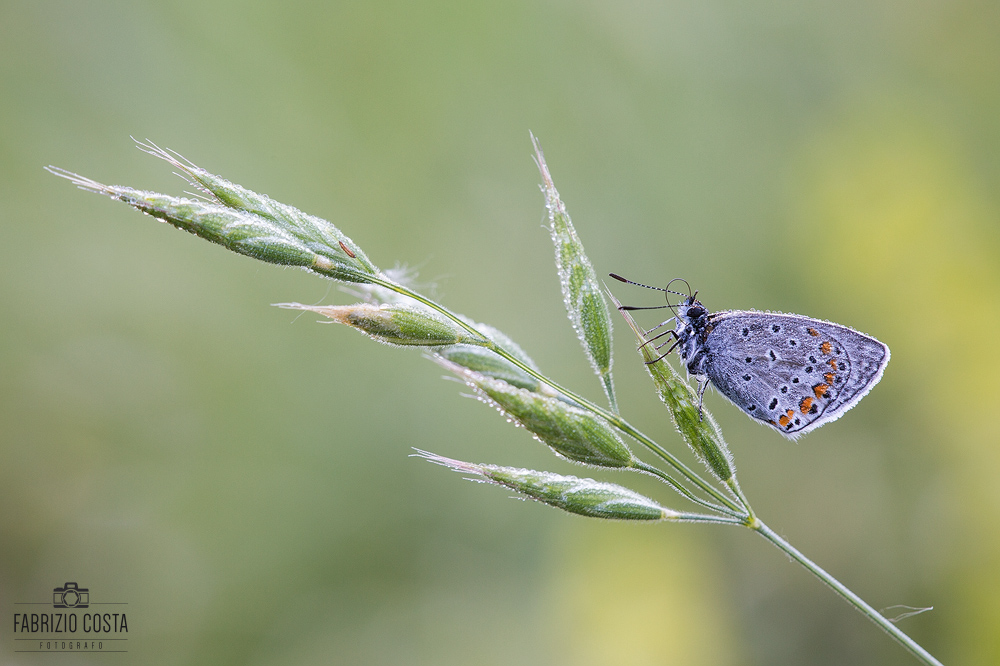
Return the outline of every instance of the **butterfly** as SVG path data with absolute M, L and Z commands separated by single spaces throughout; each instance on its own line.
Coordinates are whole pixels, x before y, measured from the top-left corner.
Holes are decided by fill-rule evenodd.
M 652 287 L 611 274 L 618 281 L 680 295 L 680 303 L 657 307 L 670 307 L 675 315 L 649 332 L 676 320 L 676 327 L 649 339 L 670 336 L 674 342 L 661 358 L 676 349 L 689 374 L 699 381 L 699 400 L 709 383 L 746 414 L 792 439 L 839 418 L 861 400 L 880 380 L 890 357 L 889 347 L 876 339 L 846 326 L 800 315 L 743 310 L 711 312 L 694 295 L 673 291 L 668 288 Z M 655 309 L 624 306 L 626 310 Z

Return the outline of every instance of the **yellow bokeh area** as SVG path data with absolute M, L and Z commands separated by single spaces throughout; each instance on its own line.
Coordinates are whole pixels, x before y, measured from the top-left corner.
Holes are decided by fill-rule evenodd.
M 962 663 L 990 663 L 1000 657 L 997 568 L 1000 563 L 1000 531 L 988 527 L 1000 521 L 1000 490 L 995 471 L 1000 465 L 1000 394 L 996 390 L 996 377 L 1000 376 L 1000 211 L 954 137 L 931 118 L 914 113 L 905 100 L 891 100 L 831 123 L 804 151 L 803 170 L 794 181 L 794 224 L 788 231 L 789 242 L 806 227 L 820 234 L 823 240 L 813 252 L 795 251 L 794 241 L 785 246 L 799 258 L 801 269 L 814 277 L 808 288 L 847 309 L 878 314 L 885 339 L 892 341 L 891 371 L 896 378 L 898 413 L 918 421 L 902 429 L 919 436 L 892 444 L 923 449 L 913 453 L 933 459 L 934 473 L 927 482 L 952 508 L 965 507 L 962 511 L 928 514 L 925 519 L 936 522 L 942 543 L 933 549 L 939 553 L 954 551 L 970 554 L 953 562 L 928 561 L 952 586 L 947 597 L 956 614 L 948 620 L 960 638 Z
M 737 663 L 732 618 L 727 616 L 724 600 L 725 591 L 715 570 L 721 565 L 704 544 L 656 529 L 631 529 L 617 524 L 603 529 L 575 524 L 561 530 L 549 553 L 549 576 L 545 591 L 544 626 L 566 646 L 565 662 L 586 666 L 613 663 L 625 666 L 685 665 L 724 666 Z

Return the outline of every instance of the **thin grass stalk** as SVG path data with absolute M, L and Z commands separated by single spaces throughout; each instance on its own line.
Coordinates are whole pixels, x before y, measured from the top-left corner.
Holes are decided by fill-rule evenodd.
M 943 666 L 941 662 L 901 630 L 897 626 L 822 568 L 799 551 L 760 520 L 755 518 L 752 524 L 747 526 L 792 558 L 885 632 L 915 657 L 928 666 Z

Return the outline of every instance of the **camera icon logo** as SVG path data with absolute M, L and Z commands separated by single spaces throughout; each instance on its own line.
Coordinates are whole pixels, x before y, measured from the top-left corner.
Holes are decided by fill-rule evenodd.
M 66 582 L 63 587 L 54 588 L 53 593 L 53 606 L 56 608 L 85 608 L 89 607 L 89 588 L 80 588 L 76 582 Z

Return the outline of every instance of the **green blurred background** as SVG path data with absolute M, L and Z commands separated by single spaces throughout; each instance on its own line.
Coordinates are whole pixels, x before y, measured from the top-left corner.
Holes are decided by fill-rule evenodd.
M 879 609 L 898 603 L 935 608 L 899 625 L 946 663 L 1000 663 L 1000 432 L 1000 232 L 1000 5 L 994 2 L 473 2 L 66 2 L 0 1 L 0 579 L 0 660 L 5 663 L 282 664 L 911 664 L 915 661 L 814 579 L 750 532 L 703 526 L 632 526 L 573 518 L 410 458 L 411 446 L 458 458 L 581 474 L 442 377 L 419 353 L 382 347 L 349 330 L 269 306 L 280 301 L 347 303 L 351 298 L 317 277 L 240 258 L 44 173 L 49 163 L 109 182 L 180 194 L 186 187 L 165 164 L 134 149 L 129 134 L 175 149 L 204 168 L 335 222 L 381 266 L 408 263 L 444 304 L 507 331 L 552 377 L 596 399 L 602 396 L 563 311 L 527 131 L 535 132 L 596 269 L 658 284 L 685 276 L 711 309 L 756 308 L 802 313 L 854 326 L 887 342 L 894 354 L 881 385 L 847 417 L 793 444 L 753 423 L 714 393 L 706 398 L 731 442 L 744 488 L 765 520 Z M 68 579 L 90 588 L 95 600 L 128 601 L 129 654 L 46 657 L 13 652 L 13 602 L 42 599 Z M 625 416 L 662 443 L 681 449 L 622 328 L 618 326 L 616 378 Z M 673 505 L 684 506 L 647 480 L 612 476 Z M 615 285 L 623 301 L 654 302 L 655 294 Z

